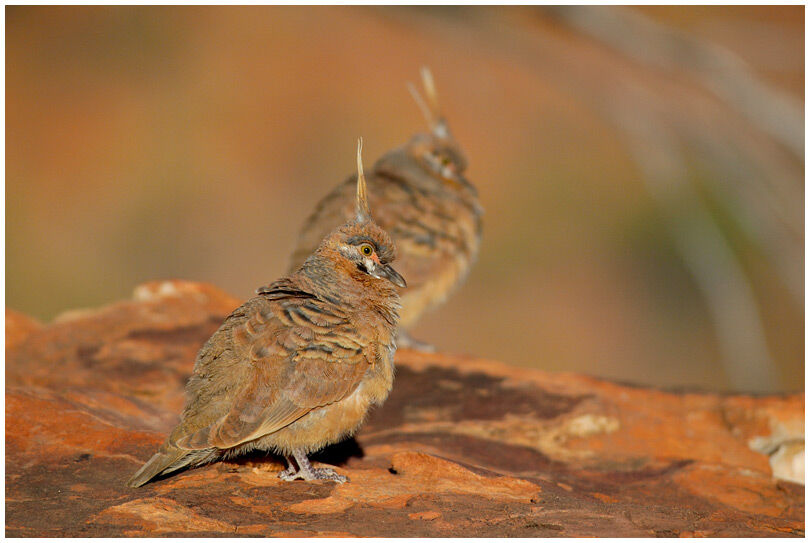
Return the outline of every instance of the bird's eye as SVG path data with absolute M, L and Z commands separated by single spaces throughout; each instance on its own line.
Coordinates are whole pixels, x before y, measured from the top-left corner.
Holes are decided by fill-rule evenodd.
M 367 244 L 363 244 L 360 248 L 361 253 L 366 256 L 370 256 L 373 252 L 373 249 L 371 245 Z

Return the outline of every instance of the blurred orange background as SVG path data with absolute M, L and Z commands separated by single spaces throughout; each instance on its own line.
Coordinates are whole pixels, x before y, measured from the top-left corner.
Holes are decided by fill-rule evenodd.
M 243 298 L 284 272 L 298 229 L 319 198 L 353 171 L 355 139 L 363 135 L 367 165 L 423 128 L 423 119 L 405 88 L 424 63 L 432 69 L 447 118 L 470 161 L 468 177 L 478 187 L 486 214 L 482 252 L 467 282 L 443 308 L 425 317 L 412 335 L 446 349 L 548 370 L 581 372 L 635 383 L 716 390 L 783 391 L 804 388 L 804 7 L 287 7 L 7 7 L 6 15 L 6 305 L 47 321 L 69 308 L 98 306 L 130 295 L 136 284 L 163 277 L 207 281 Z

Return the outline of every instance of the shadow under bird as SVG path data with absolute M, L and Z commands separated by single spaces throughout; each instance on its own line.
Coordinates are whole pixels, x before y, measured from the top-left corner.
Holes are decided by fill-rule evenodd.
M 464 177 L 467 161 L 441 113 L 433 79 L 429 71 L 423 67 L 422 79 L 428 104 L 413 86 L 408 86 L 430 125 L 430 133 L 418 133 L 406 144 L 388 152 L 375 163 L 367 175 L 371 206 L 374 210 L 376 223 L 391 235 L 398 252 L 397 266 L 408 279 L 408 287 L 400 290 L 402 306 L 400 325 L 404 329 L 412 327 L 424 312 L 441 304 L 452 291 L 463 282 L 478 254 L 482 228 L 482 211 L 475 187 Z M 297 269 L 328 232 L 351 217 L 353 210 L 353 188 L 356 180 L 353 175 L 322 199 L 304 225 L 291 259 L 290 270 Z M 413 340 L 401 330 L 398 340 L 399 346 L 433 350 L 429 346 Z
M 186 390 L 186 403 L 179 423 L 159 450 L 126 484 L 133 487 L 141 486 L 158 476 L 258 449 L 285 455 L 289 467 L 278 475 L 283 479 L 328 480 L 344 482 L 348 479 L 329 468 L 312 468 L 307 455 L 355 433 L 372 405 L 384 403 L 393 385 L 395 338 L 400 302 L 395 286 L 406 287 L 405 280 L 390 266 L 396 254 L 391 238 L 371 218 L 362 168 L 360 139 L 357 154 L 358 170 L 354 215 L 327 235 L 295 271 L 283 278 L 257 290 L 257 295 L 235 310 L 201 348 Z

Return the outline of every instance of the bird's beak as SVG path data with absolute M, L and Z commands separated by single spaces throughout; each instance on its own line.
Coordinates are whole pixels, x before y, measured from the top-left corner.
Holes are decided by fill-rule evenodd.
M 387 265 L 378 265 L 375 270 L 374 274 L 379 278 L 383 278 L 388 280 L 395 285 L 404 289 L 407 285 L 405 279 L 395 270 L 390 265 L 386 264 Z

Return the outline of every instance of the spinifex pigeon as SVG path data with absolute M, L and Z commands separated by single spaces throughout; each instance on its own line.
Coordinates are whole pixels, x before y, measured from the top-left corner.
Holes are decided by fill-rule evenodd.
M 467 162 L 440 112 L 437 95 L 432 77 L 427 69 L 422 69 L 423 86 L 430 105 L 426 104 L 414 87 L 409 86 L 428 121 L 431 132 L 417 134 L 406 144 L 388 152 L 379 159 L 368 173 L 369 199 L 377 224 L 390 234 L 397 247 L 398 257 L 397 265 L 408 280 L 408 287 L 400 290 L 402 305 L 400 325 L 405 329 L 411 327 L 425 311 L 441 304 L 453 289 L 463 281 L 478 254 L 482 228 L 481 217 L 483 212 L 478 200 L 476 189 L 464 176 Z M 326 234 L 352 216 L 354 204 L 353 190 L 356 181 L 353 175 L 321 200 L 304 225 L 291 260 L 290 270 L 297 269 L 317 246 Z M 400 332 L 398 343 L 402 346 L 429 348 Z
M 154 477 L 256 449 L 269 450 L 286 456 L 290 467 L 279 474 L 282 479 L 324 479 L 344 482 L 348 479 L 329 468 L 313 469 L 307 455 L 356 432 L 372 404 L 382 404 L 393 386 L 395 339 L 400 302 L 394 285 L 405 288 L 405 281 L 390 265 L 396 255 L 390 236 L 376 224 L 370 215 L 359 145 L 357 154 L 358 172 L 354 212 L 347 222 L 328 233 L 291 274 L 257 291 L 257 295 L 235 310 L 199 351 L 193 373 L 186 387 L 187 398 L 180 422 L 157 453 L 129 480 L 128 486 L 139 487 Z

